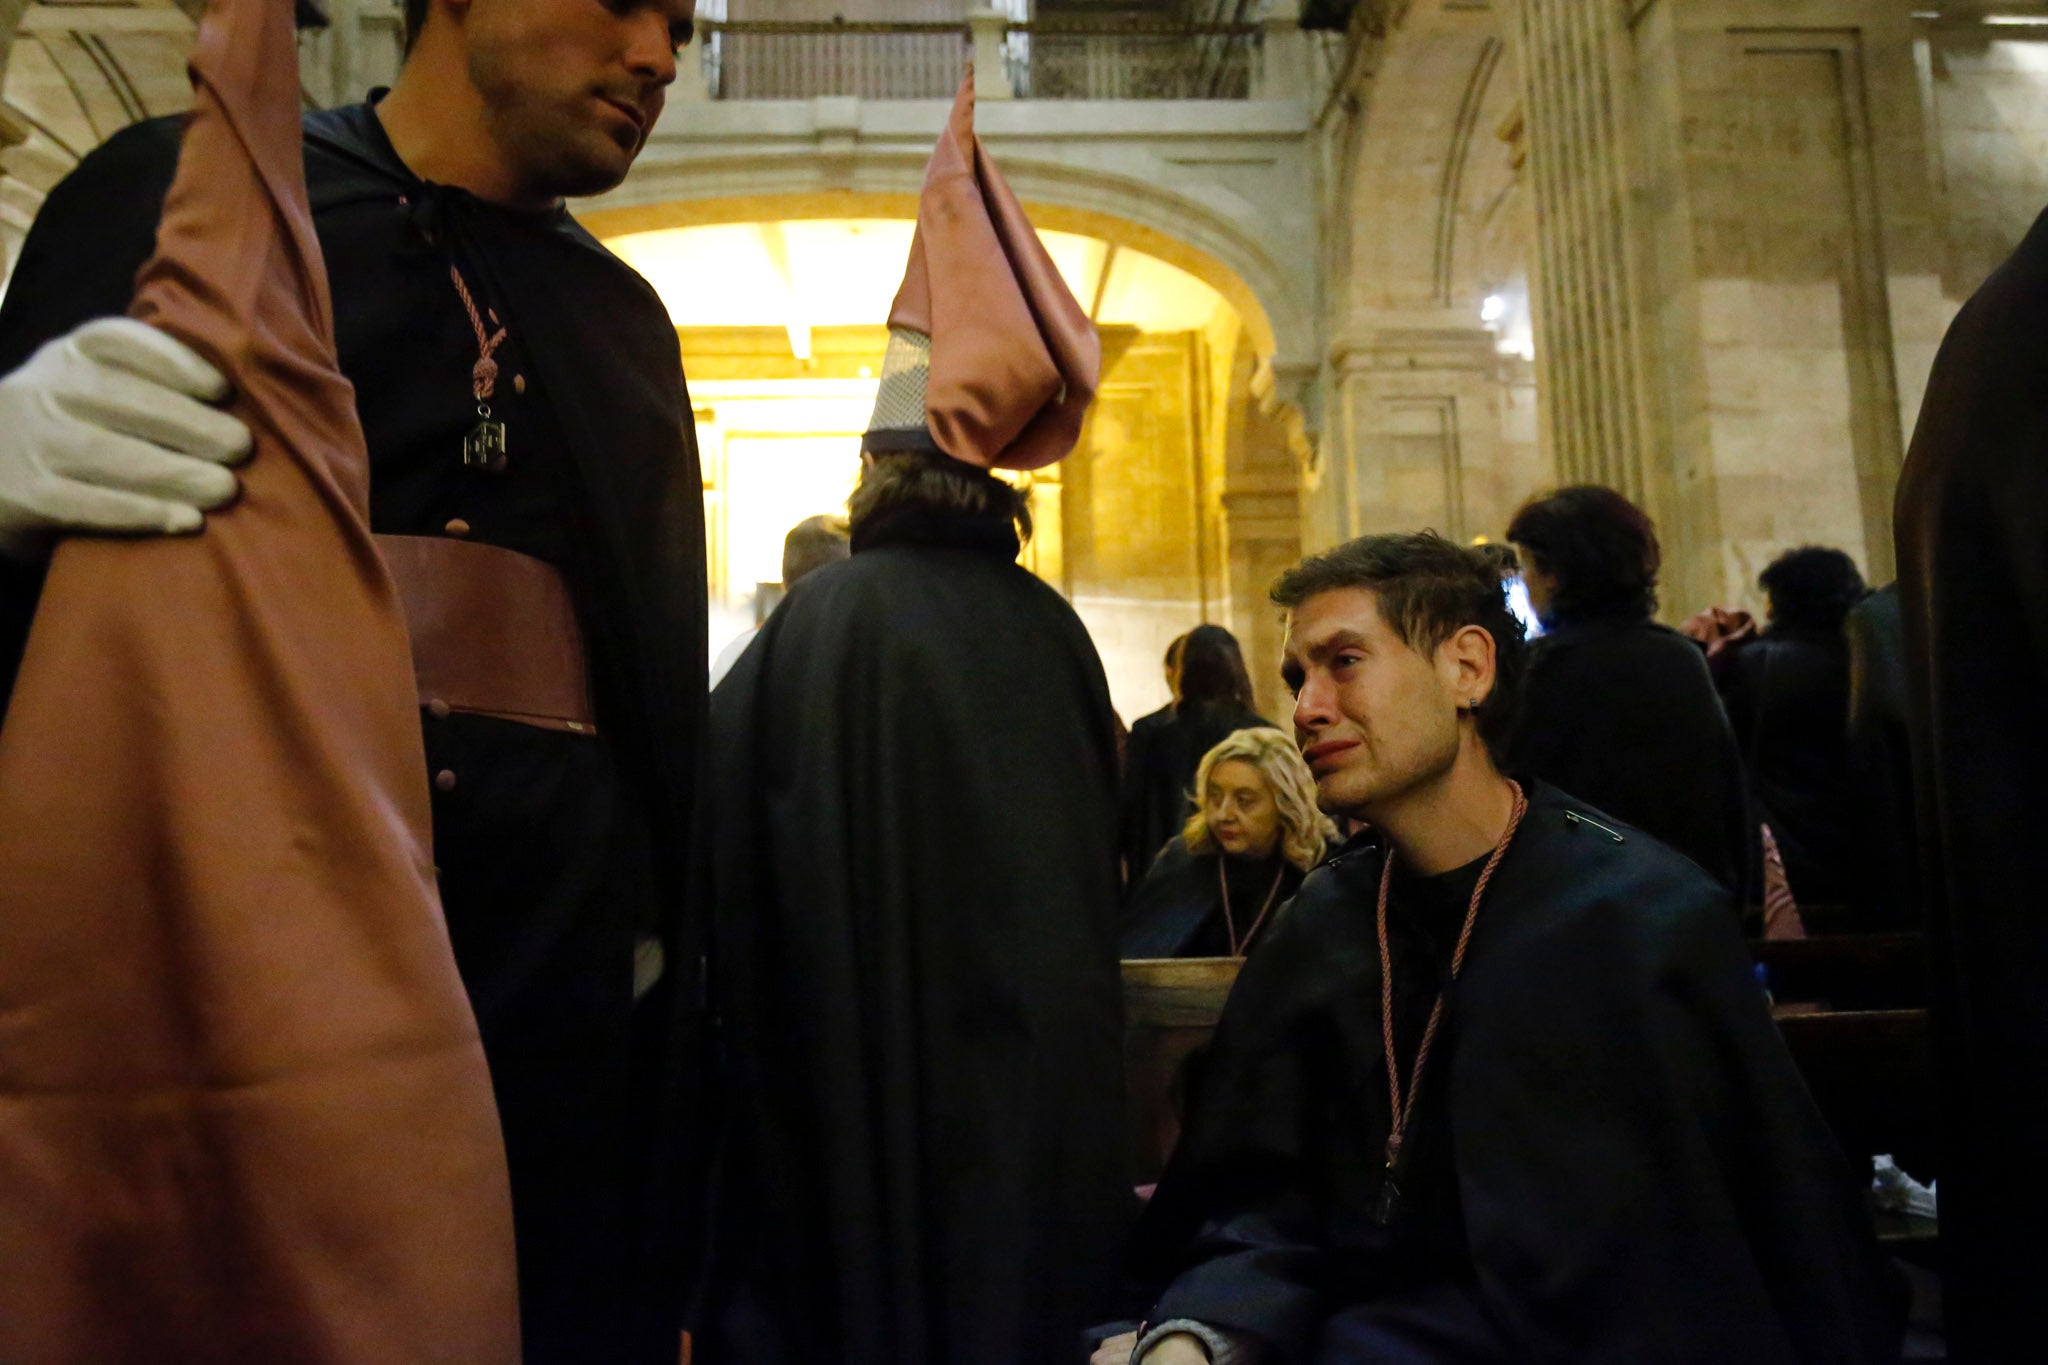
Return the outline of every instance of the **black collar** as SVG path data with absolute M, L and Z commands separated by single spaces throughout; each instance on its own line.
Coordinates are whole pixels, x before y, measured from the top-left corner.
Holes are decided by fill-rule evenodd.
M 850 549 L 855 554 L 892 544 L 971 550 L 1015 561 L 1022 546 L 1010 525 L 948 509 L 921 504 L 897 507 L 868 516 L 852 527 Z

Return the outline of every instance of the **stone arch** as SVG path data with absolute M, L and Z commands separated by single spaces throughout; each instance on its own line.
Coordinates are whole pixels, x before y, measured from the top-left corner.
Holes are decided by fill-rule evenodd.
M 1256 288 L 1205 247 L 1124 213 L 1041 198 L 1034 179 L 1005 157 L 1005 169 L 1036 225 L 1047 230 L 1084 234 L 1164 260 L 1210 285 L 1230 306 L 1208 333 L 1160 335 L 1108 328 L 1103 389 L 1076 457 L 1033 478 L 1041 509 L 1041 537 L 1057 527 L 1060 568 L 1047 574 L 1069 594 L 1102 653 L 1115 697 L 1134 717 L 1161 700 L 1149 695 L 1165 643 L 1201 619 L 1220 622 L 1239 634 L 1268 713 L 1280 714 L 1278 625 L 1263 596 L 1274 575 L 1300 555 L 1300 472 L 1296 429 L 1270 399 L 1276 326 Z M 750 192 L 621 204 L 617 194 L 578 217 L 600 237 L 715 225 L 815 219 L 914 218 L 918 196 L 906 187 L 843 189 L 809 187 L 801 172 L 773 185 L 752 177 Z M 898 185 L 921 178 L 924 163 L 905 159 Z M 642 183 L 636 196 L 651 201 L 656 191 Z
M 1369 78 L 1351 93 L 1358 113 L 1341 135 L 1343 175 L 1332 203 L 1335 270 L 1330 295 L 1324 481 L 1309 517 L 1317 541 L 1377 530 L 1430 527 L 1459 538 L 1498 534 L 1513 504 L 1547 477 L 1537 445 L 1533 368 L 1527 355 L 1506 350 L 1507 340 L 1528 337 L 1527 281 L 1535 234 L 1516 141 L 1520 91 L 1497 9 L 1443 0 L 1417 0 L 1382 46 Z M 1499 293 L 1511 317 L 1482 320 L 1481 300 Z
M 1039 227 L 1092 235 L 1154 255 L 1210 284 L 1236 308 L 1264 364 L 1283 371 L 1315 363 L 1316 346 L 1310 285 L 1301 276 L 1310 263 L 1252 227 L 1260 217 L 1257 206 L 1218 186 L 1169 189 L 1140 178 L 1032 156 L 996 143 L 1005 175 Z M 624 186 L 581 209 L 578 218 L 599 235 L 710 223 L 855 216 L 913 217 L 928 152 L 922 143 L 914 150 L 861 149 L 856 165 L 836 165 L 829 150 L 759 156 L 669 157 L 652 147 Z

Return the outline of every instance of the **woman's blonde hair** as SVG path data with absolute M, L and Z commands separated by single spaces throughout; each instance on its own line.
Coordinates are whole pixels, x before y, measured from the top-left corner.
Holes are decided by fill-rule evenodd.
M 1259 771 L 1273 794 L 1281 824 L 1281 850 L 1286 860 L 1306 872 L 1320 862 L 1327 846 L 1339 838 L 1337 827 L 1317 806 L 1315 779 L 1292 740 L 1278 730 L 1260 727 L 1236 731 L 1210 750 L 1201 760 L 1192 795 L 1196 809 L 1183 830 L 1184 841 L 1192 853 L 1214 852 L 1216 846 L 1208 831 L 1203 794 L 1215 765 L 1230 761 L 1242 761 Z

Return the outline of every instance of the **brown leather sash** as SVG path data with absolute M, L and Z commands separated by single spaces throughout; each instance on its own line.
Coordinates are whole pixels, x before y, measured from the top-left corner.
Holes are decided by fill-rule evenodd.
M 584 648 L 569 592 L 559 572 L 544 561 L 499 547 L 449 538 L 377 535 L 375 539 L 397 585 L 409 634 L 421 705 L 430 709 L 482 714 L 561 731 L 594 735 Z

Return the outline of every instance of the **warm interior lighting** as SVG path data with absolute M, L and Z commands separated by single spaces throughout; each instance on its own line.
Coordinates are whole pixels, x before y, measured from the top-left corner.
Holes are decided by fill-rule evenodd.
M 667 229 L 615 237 L 606 243 L 653 284 L 678 328 L 716 328 L 779 325 L 789 333 L 793 355 L 807 360 L 810 331 L 821 327 L 879 325 L 885 321 L 907 258 L 914 225 L 907 220 L 825 219 Z M 1216 316 L 1222 297 L 1202 280 L 1158 258 L 1086 235 L 1041 231 L 1040 237 L 1076 298 L 1105 326 L 1133 326 L 1151 333 L 1205 328 Z
M 714 656 L 773 602 L 782 542 L 789 527 L 812 515 L 841 512 L 857 477 L 859 444 L 874 402 L 885 322 L 908 257 L 914 225 L 908 220 L 824 219 L 685 227 L 622 235 L 605 243 L 651 282 L 685 340 L 745 330 L 752 341 L 707 340 L 714 373 L 691 379 L 703 473 L 711 599 L 710 648 Z M 1229 304 L 1214 287 L 1163 259 L 1084 233 L 1040 232 L 1048 253 L 1077 299 L 1100 326 L 1158 335 L 1237 325 Z M 780 329 L 800 367 L 761 352 L 761 329 Z M 1155 681 L 1157 650 L 1149 640 L 1133 653 L 1132 676 Z M 1040 540 L 1058 546 L 1056 517 Z

